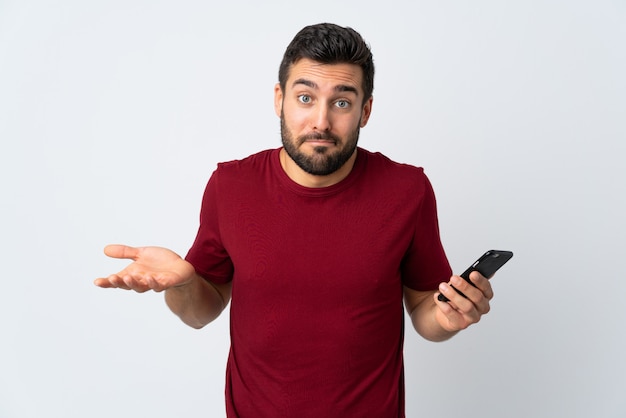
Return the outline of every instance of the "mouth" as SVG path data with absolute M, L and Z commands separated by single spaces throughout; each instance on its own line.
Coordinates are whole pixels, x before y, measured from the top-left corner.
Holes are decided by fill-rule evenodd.
M 300 139 L 301 144 L 306 143 L 315 146 L 323 146 L 336 145 L 339 141 L 334 135 L 326 133 L 313 133 L 302 136 Z
M 336 144 L 335 141 L 330 140 L 326 140 L 318 139 L 320 140 L 314 139 L 310 139 L 303 142 L 315 147 L 321 146 L 319 147 L 322 147 L 331 146 Z

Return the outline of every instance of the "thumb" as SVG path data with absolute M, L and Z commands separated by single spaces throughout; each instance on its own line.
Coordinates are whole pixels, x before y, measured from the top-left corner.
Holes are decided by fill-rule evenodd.
M 108 256 L 113 258 L 124 259 L 136 259 L 139 253 L 139 249 L 137 248 L 124 245 L 116 244 L 108 245 L 104 248 L 104 253 Z

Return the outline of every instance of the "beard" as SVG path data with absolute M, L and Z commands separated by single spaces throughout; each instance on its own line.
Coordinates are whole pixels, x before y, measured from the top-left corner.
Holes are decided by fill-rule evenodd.
M 295 138 L 285 123 L 284 115 L 281 115 L 281 135 L 283 147 L 291 159 L 304 171 L 309 174 L 317 176 L 324 176 L 332 174 L 338 170 L 350 159 L 357 147 L 360 131 L 360 123 L 343 142 L 338 136 L 325 132 L 315 132 Z M 309 139 L 328 140 L 332 141 L 340 148 L 334 152 L 330 151 L 328 147 L 322 146 L 314 147 L 312 155 L 307 155 L 300 150 L 300 146 Z

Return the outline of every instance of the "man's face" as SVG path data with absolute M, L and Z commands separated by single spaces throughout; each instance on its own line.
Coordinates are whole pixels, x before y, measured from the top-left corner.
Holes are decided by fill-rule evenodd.
M 362 70 L 359 66 L 351 64 L 323 64 L 307 59 L 301 59 L 291 67 L 284 91 L 277 85 L 275 91 L 275 109 L 281 120 L 281 134 L 284 149 L 292 160 L 305 172 L 317 176 L 327 176 L 338 171 L 355 154 L 360 128 L 366 125 L 371 109 L 372 98 L 363 103 Z

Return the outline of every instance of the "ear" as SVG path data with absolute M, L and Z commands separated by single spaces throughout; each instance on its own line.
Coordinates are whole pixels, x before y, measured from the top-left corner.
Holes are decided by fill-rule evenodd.
M 283 94 L 280 84 L 281 83 L 277 83 L 274 88 L 274 104 L 275 112 L 278 117 L 281 117 L 282 112 Z
M 371 114 L 373 102 L 373 97 L 370 97 L 366 102 L 364 105 L 362 110 L 361 121 L 360 127 L 362 128 L 366 126 L 368 121 Z

